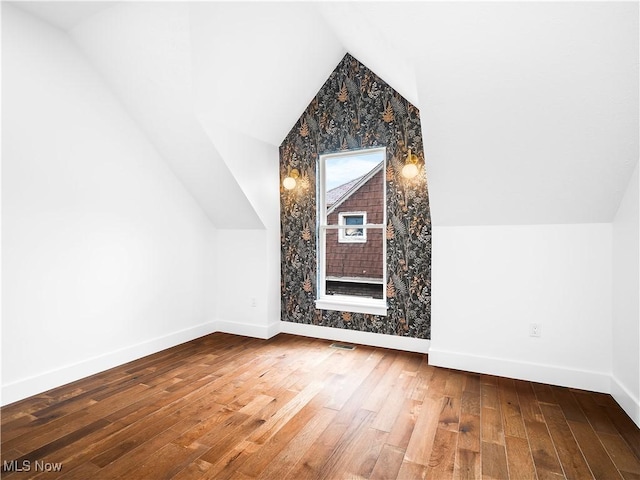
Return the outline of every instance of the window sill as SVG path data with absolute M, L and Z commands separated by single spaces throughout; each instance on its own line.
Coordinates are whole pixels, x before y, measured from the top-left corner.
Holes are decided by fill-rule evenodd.
M 379 285 L 384 285 L 383 280 L 379 278 L 359 277 L 344 277 L 330 276 L 326 276 L 326 280 L 329 281 L 349 283 L 363 283 Z M 368 303 L 372 299 L 366 299 Z M 383 300 L 378 300 L 381 302 Z
M 386 301 L 381 299 L 375 299 L 336 295 L 315 300 L 315 305 L 317 309 L 358 313 L 364 313 L 383 316 L 387 316 L 387 308 Z
M 345 238 L 341 237 L 338 239 L 338 243 L 342 243 L 347 244 L 356 243 L 360 244 L 368 242 L 367 241 L 367 239 L 362 237 L 356 238 Z

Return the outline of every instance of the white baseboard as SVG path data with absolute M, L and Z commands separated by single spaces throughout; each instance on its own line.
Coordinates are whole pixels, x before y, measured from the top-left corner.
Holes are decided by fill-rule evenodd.
M 320 326 L 281 321 L 280 324 L 280 332 L 298 335 L 344 342 L 373 346 L 426 354 L 429 350 L 430 344 L 430 340 L 407 337 L 380 334 Z
M 635 423 L 640 429 L 640 399 L 634 396 L 616 377 L 612 375 L 611 380 L 611 395 Z
M 180 344 L 216 332 L 222 332 L 258 338 L 267 339 L 279 333 L 279 322 L 275 322 L 265 326 L 260 326 L 235 322 L 216 320 L 126 347 L 78 362 L 51 370 L 1 386 L 0 405 L 6 405 L 86 377 Z
M 280 332 L 309 337 L 429 354 L 429 364 L 436 366 L 557 385 L 611 394 L 636 424 L 640 427 L 640 401 L 614 377 L 605 373 L 564 368 L 555 366 L 474 355 L 431 348 L 430 340 L 349 330 L 288 322 L 273 322 L 265 326 L 217 320 L 159 337 L 11 383 L 2 386 L 0 405 L 5 405 L 106 370 L 214 332 L 222 332 L 264 339 L 270 338 Z
M 262 339 L 268 339 L 279 333 L 279 322 L 274 322 L 268 325 L 258 325 L 239 322 L 234 322 L 222 320 L 216 320 L 214 323 L 215 327 L 215 331 Z
M 610 393 L 611 378 L 609 374 L 598 372 L 574 369 L 542 364 L 517 361 L 506 359 L 472 355 L 456 352 L 442 350 L 432 347 L 429 353 L 429 364 L 436 366 L 472 372 L 512 378 L 605 393 Z
M 2 386 L 1 405 L 5 405 L 46 391 L 123 364 L 214 332 L 216 327 L 215 322 L 207 322 L 202 324 L 148 340 L 143 342 L 100 355 L 20 380 Z

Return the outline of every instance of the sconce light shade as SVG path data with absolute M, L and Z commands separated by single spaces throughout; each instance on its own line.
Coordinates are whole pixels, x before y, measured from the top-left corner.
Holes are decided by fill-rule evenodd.
M 418 168 L 417 164 L 418 160 L 417 156 L 413 155 L 409 148 L 406 161 L 401 171 L 402 176 L 408 179 L 414 178 L 418 173 Z
M 291 170 L 288 176 L 284 179 L 282 184 L 285 189 L 290 190 L 294 189 L 296 185 L 296 180 L 299 176 L 299 171 L 296 169 L 292 169 L 294 170 Z

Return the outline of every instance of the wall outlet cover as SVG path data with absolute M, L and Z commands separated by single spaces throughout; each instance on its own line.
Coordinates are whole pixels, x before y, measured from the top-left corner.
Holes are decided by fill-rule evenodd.
M 530 326 L 529 331 L 529 335 L 533 337 L 539 337 L 541 336 L 541 332 L 542 326 L 540 323 L 531 323 Z

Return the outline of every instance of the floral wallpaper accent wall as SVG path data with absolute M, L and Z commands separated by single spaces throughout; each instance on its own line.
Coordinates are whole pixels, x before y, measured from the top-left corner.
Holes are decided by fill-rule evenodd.
M 431 283 L 431 224 L 419 111 L 385 82 L 348 53 L 337 66 L 280 146 L 280 175 L 281 181 L 294 168 L 300 172 L 296 188 L 289 190 L 281 189 L 281 275 L 282 321 L 420 338 L 430 339 Z M 322 154 L 384 146 L 387 152 L 386 169 L 387 222 L 386 235 L 388 316 L 320 310 L 315 310 L 317 272 L 316 245 L 316 178 L 318 157 Z M 400 176 L 408 149 L 419 158 L 419 175 L 410 180 Z

